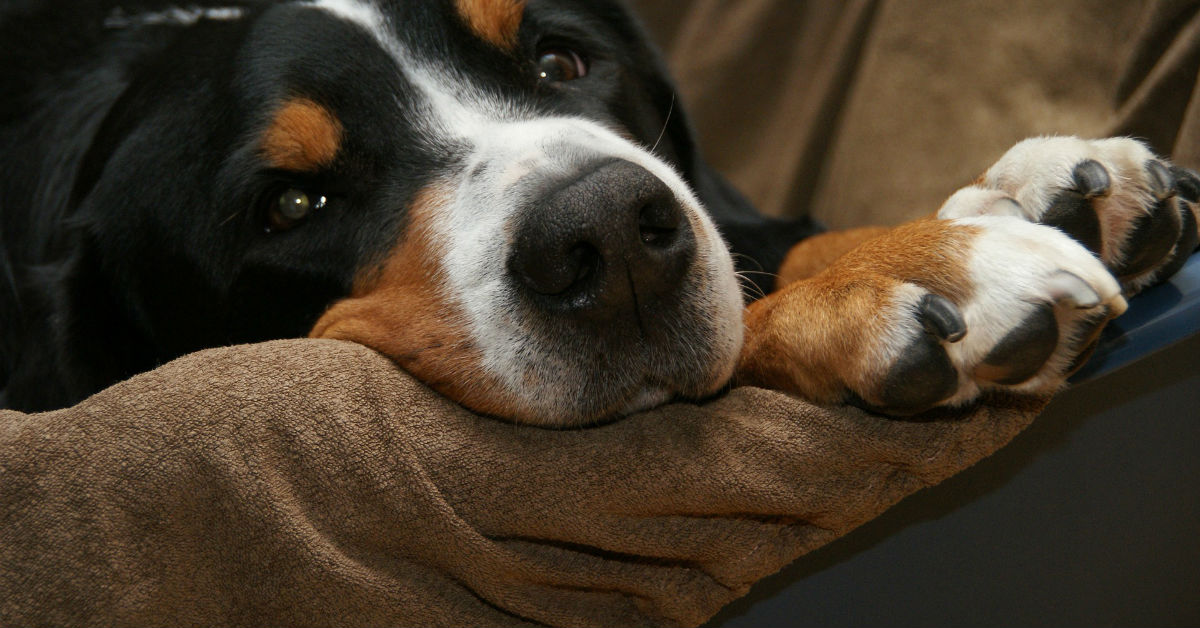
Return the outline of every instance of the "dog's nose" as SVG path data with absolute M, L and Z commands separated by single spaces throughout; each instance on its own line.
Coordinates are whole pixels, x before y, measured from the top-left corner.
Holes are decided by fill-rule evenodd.
M 693 233 L 681 202 L 665 183 L 644 168 L 625 160 L 609 160 L 571 179 L 555 182 L 547 192 L 534 198 L 521 213 L 508 263 L 509 271 L 545 310 L 610 319 L 621 312 L 636 307 L 638 316 L 652 314 L 657 303 L 678 290 L 693 260 L 696 246 Z

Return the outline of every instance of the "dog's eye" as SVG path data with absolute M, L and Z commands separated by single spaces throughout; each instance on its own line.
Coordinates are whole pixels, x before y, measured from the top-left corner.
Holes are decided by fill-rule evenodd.
M 540 82 L 564 82 L 582 78 L 588 74 L 588 66 L 578 53 L 572 50 L 564 48 L 547 49 L 541 53 L 538 60 L 538 78 Z
M 311 195 L 306 191 L 294 188 L 288 188 L 277 196 L 269 209 L 267 231 L 270 232 L 288 230 L 308 217 L 311 213 L 324 207 L 327 201 L 326 197 L 317 195 Z

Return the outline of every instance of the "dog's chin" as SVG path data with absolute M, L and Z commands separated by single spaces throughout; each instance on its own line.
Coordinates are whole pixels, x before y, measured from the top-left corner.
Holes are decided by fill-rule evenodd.
M 512 422 L 550 428 L 574 428 L 601 425 L 675 401 L 698 401 L 716 394 L 728 382 L 728 377 L 718 376 L 707 381 L 684 382 L 680 385 L 657 382 L 622 388 L 607 386 L 599 382 L 609 377 L 601 372 L 577 388 L 563 387 L 553 391 L 532 389 L 497 404 L 495 399 L 482 400 L 458 399 L 459 403 L 469 409 Z
M 488 359 L 472 337 L 433 333 L 439 329 L 412 325 L 402 326 L 379 316 L 377 309 L 366 307 L 366 316 L 357 316 L 361 304 L 348 300 L 334 307 L 314 329 L 311 336 L 353 341 L 383 353 L 416 378 L 445 397 L 474 412 L 507 421 L 553 428 L 578 427 L 605 423 L 676 400 L 700 400 L 718 393 L 731 378 L 742 340 L 740 319 L 733 315 L 696 317 L 650 328 L 656 341 L 619 334 L 591 335 L 558 328 L 549 334 L 538 334 L 524 328 L 521 341 L 505 344 L 500 359 Z
M 643 391 L 636 396 L 624 407 L 619 411 L 619 415 L 624 416 L 630 415 L 662 405 L 671 400 L 675 395 L 672 391 L 658 387 L 651 387 Z

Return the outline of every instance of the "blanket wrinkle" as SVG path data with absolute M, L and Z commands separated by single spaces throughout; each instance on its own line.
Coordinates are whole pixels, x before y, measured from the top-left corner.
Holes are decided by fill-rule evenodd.
M 1127 99 L 1123 100 L 1116 116 L 1119 121 L 1114 132 L 1121 134 L 1132 134 L 1135 130 L 1132 125 L 1137 124 L 1136 133 L 1150 143 L 1154 150 L 1161 154 L 1174 154 L 1178 143 L 1186 139 L 1179 134 L 1190 105 L 1194 106 L 1191 87 L 1195 85 L 1200 65 L 1200 12 L 1188 19 L 1177 37 L 1143 76 Z
M 565 578 L 560 575 L 555 580 L 537 583 L 547 588 L 596 597 L 601 600 L 614 598 L 637 607 L 644 616 L 659 617 L 654 623 L 675 623 L 670 617 L 686 617 L 692 611 L 684 606 L 715 586 L 724 589 L 729 588 L 711 578 L 695 565 L 663 564 L 641 561 L 631 561 L 553 545 L 512 541 L 508 545 L 526 557 L 549 565 L 578 564 L 578 571 Z M 668 592 L 665 598 L 669 603 L 666 608 L 653 592 L 647 591 L 645 581 L 651 581 L 664 592 Z M 629 568 L 628 562 L 637 562 L 633 569 Z
M 518 551 L 523 547 L 529 552 L 539 553 L 556 562 L 562 562 L 557 553 L 582 555 L 580 559 L 590 563 L 585 573 L 592 575 L 597 572 L 610 571 L 612 566 L 633 565 L 641 571 L 659 574 L 653 577 L 661 581 L 671 580 L 677 582 L 675 586 L 681 590 L 686 589 L 688 580 L 698 578 L 706 583 L 711 583 L 732 592 L 739 585 L 722 582 L 716 574 L 710 573 L 704 563 L 695 560 L 667 558 L 647 555 L 622 554 L 594 546 L 550 540 L 549 539 L 512 538 L 496 538 L 496 542 L 504 544 Z M 633 583 L 617 582 L 610 585 L 594 585 L 558 584 L 564 588 L 618 591 L 649 602 L 654 602 Z

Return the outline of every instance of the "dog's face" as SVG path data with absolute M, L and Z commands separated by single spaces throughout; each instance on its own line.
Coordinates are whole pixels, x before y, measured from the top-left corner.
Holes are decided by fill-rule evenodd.
M 715 392 L 728 379 L 742 341 L 742 300 L 728 250 L 684 178 L 692 149 L 685 125 L 672 121 L 673 96 L 653 53 L 619 5 L 591 0 L 459 0 L 453 1 L 315 0 L 193 15 L 201 21 L 162 55 L 164 66 L 127 90 L 122 110 L 143 112 L 139 117 L 111 115 L 99 133 L 100 155 L 84 163 L 84 214 L 102 259 L 128 277 L 128 300 L 162 342 L 210 344 L 261 337 L 265 329 L 361 342 L 390 356 L 413 375 L 472 409 L 521 421 L 548 424 L 582 423 L 641 409 L 675 396 L 698 397 Z M 192 326 L 197 317 L 215 317 L 231 335 L 211 338 Z M 147 28 L 148 16 L 130 15 L 118 28 Z

